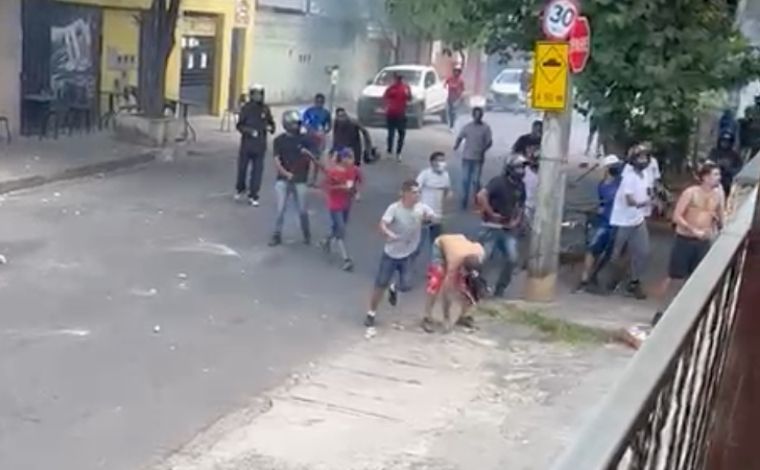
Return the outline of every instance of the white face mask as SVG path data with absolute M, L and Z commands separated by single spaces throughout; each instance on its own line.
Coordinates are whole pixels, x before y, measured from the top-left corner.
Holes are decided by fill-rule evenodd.
M 439 173 L 445 171 L 446 169 L 446 162 L 444 161 L 442 162 L 435 162 L 433 166 L 434 170 Z

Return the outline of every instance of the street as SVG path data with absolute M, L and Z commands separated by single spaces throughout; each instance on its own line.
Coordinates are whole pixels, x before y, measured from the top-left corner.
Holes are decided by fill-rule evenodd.
M 349 226 L 348 246 L 357 267 L 353 274 L 343 273 L 337 260 L 330 265 L 319 248 L 303 246 L 294 220 L 286 222 L 285 247 L 267 248 L 274 215 L 272 163 L 268 162 L 261 208 L 232 203 L 232 192 L 237 141 L 236 134 L 217 134 L 183 158 L 123 171 L 100 178 L 83 179 L 10 194 L 1 199 L 0 251 L 10 262 L 0 268 L 0 442 L 0 468 L 11 470 L 136 470 L 172 453 L 212 422 L 287 379 L 293 369 L 353 343 L 363 332 L 361 324 L 382 243 L 374 228 L 382 211 L 394 198 L 403 179 L 414 176 L 434 149 L 448 150 L 454 189 L 459 192 L 458 164 L 450 151 L 454 136 L 442 125 L 432 122 L 421 131 L 410 131 L 403 166 L 386 160 L 365 168 L 366 185 Z M 512 142 L 530 127 L 529 117 L 490 113 L 486 119 L 493 127 L 496 141 L 483 182 L 498 171 L 498 155 L 506 155 Z M 313 191 L 309 199 L 316 241 L 327 232 L 327 219 L 320 192 Z M 474 234 L 478 223 L 473 215 L 452 212 L 446 227 Z M 576 120 L 574 155 L 585 142 L 585 124 Z M 390 322 L 386 306 L 379 313 L 380 335 Z M 373 129 L 375 144 L 382 148 L 385 135 Z

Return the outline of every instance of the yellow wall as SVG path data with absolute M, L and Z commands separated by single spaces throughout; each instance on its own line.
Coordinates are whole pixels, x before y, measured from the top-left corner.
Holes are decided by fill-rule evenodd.
M 103 11 L 103 27 L 101 87 L 104 91 L 120 91 L 126 85 L 137 86 L 138 79 L 137 64 L 132 67 L 125 67 L 121 70 L 112 68 L 110 53 L 117 53 L 123 57 L 128 56 L 137 57 L 139 52 L 139 26 L 135 19 L 136 12 L 132 10 L 118 10 L 108 9 Z M 117 80 L 120 86 L 116 87 Z
M 104 7 L 103 26 L 103 65 L 101 87 L 104 91 L 113 91 L 114 79 L 122 73 L 108 70 L 108 46 L 123 50 L 125 54 L 137 53 L 139 45 L 139 31 L 132 18 L 135 9 L 147 9 L 151 0 L 58 0 L 65 2 Z M 220 115 L 227 106 L 231 75 L 232 31 L 234 26 L 235 0 L 182 0 L 181 7 L 182 11 L 213 16 L 217 22 L 216 65 L 212 105 L 212 113 Z M 170 56 L 167 68 L 166 96 L 171 99 L 178 99 L 179 93 L 181 68 L 180 64 L 182 32 L 179 27 L 176 33 L 176 45 Z M 252 20 L 241 46 L 238 79 L 242 93 L 247 87 L 247 73 L 252 47 Z M 129 82 L 136 85 L 137 77 L 135 72 L 130 74 Z

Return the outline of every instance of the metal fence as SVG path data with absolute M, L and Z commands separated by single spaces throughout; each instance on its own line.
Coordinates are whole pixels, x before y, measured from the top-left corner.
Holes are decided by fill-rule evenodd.
M 754 159 L 737 182 L 741 185 L 734 215 L 703 261 L 674 300 L 657 327 L 636 355 L 625 374 L 584 431 L 554 466 L 554 470 L 602 470 L 625 469 L 681 470 L 705 468 L 712 426 L 715 421 L 715 405 L 736 318 L 738 296 L 742 283 L 742 270 L 746 257 L 749 231 L 752 226 L 758 192 L 757 184 L 760 173 L 760 159 Z

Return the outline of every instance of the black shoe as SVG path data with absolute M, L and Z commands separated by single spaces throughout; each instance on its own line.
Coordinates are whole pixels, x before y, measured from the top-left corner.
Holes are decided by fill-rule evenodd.
M 574 293 L 577 293 L 583 291 L 587 291 L 587 290 L 589 286 L 589 282 L 587 281 L 581 281 L 577 286 L 574 291 Z
M 395 284 L 391 284 L 389 287 L 388 292 L 388 300 L 391 306 L 395 307 L 396 305 L 397 307 L 398 299 L 398 293 Z
M 364 327 L 371 328 L 375 327 L 375 316 L 370 315 L 366 315 L 364 323 Z
M 458 319 L 456 324 L 459 326 L 471 329 L 475 327 L 475 322 L 473 317 L 468 315 L 469 316 L 463 316 Z
M 435 326 L 433 320 L 429 318 L 424 318 L 422 321 L 421 326 L 424 331 L 431 334 L 435 332 Z
M 281 245 L 282 243 L 281 235 L 279 234 L 274 234 L 271 238 L 268 245 L 271 247 L 273 247 Z
M 354 270 L 354 266 L 353 262 L 349 259 L 346 260 L 345 259 L 342 268 L 342 270 L 346 272 L 351 272 Z
M 642 288 L 640 282 L 636 281 L 631 281 L 628 285 L 626 289 L 627 293 L 632 296 L 638 300 L 645 300 L 647 297 Z

